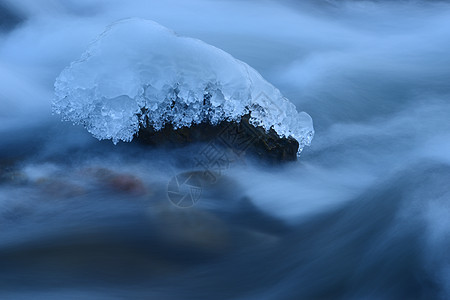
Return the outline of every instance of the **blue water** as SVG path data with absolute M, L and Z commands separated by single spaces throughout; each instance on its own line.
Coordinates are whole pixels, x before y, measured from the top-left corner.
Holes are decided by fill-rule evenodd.
M 39 1 L 2 1 L 0 9 L 0 299 L 450 299 L 450 55 L 450 5 L 443 1 L 172 1 L 146 1 Z M 316 132 L 311 147 L 306 147 L 298 161 L 273 167 L 246 155 L 215 170 L 216 183 L 192 182 L 178 191 L 194 204 L 177 207 L 168 195 L 175 180 L 198 172 L 197 160 L 209 145 L 195 144 L 176 149 L 154 148 L 134 143 L 113 143 L 95 139 L 81 127 L 62 122 L 50 113 L 54 80 L 64 67 L 77 58 L 109 23 L 125 17 L 150 18 L 184 35 L 199 38 L 226 51 L 255 68 L 298 107 L 312 115 Z

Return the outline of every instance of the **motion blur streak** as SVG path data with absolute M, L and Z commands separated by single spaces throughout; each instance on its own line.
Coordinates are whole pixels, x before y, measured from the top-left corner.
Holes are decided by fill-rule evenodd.
M 0 4 L 0 299 L 401 299 L 450 299 L 450 57 L 450 5 L 443 1 L 199 1 L 165 1 L 9 0 Z M 311 147 L 305 148 L 299 161 L 274 168 L 248 158 L 225 169 L 216 185 L 203 189 L 199 202 L 190 209 L 178 209 L 167 200 L 167 184 L 175 174 L 192 170 L 192 161 L 203 145 L 168 150 L 150 149 L 134 143 L 98 142 L 80 127 L 64 123 L 50 113 L 54 81 L 63 68 L 80 56 L 92 40 L 111 22 L 128 17 L 149 18 L 181 34 L 200 39 L 222 49 L 256 69 L 299 108 L 312 116 L 316 133 Z

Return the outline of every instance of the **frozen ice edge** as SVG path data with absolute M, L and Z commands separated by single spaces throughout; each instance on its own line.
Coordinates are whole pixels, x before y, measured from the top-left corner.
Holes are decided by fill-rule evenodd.
M 294 105 L 281 94 L 279 90 L 269 83 L 254 69 L 223 51 L 196 39 L 179 36 L 174 32 L 152 21 L 133 18 L 118 21 L 110 25 L 90 46 L 80 59 L 71 63 L 57 78 L 55 84 L 55 98 L 53 102 L 53 111 L 61 115 L 63 120 L 83 125 L 97 139 L 111 139 L 115 144 L 119 141 L 131 141 L 138 131 L 140 126 L 152 126 L 155 130 L 159 130 L 169 123 L 178 128 L 206 122 L 216 125 L 221 121 L 239 121 L 242 116 L 250 113 L 250 122 L 255 126 L 261 126 L 266 130 L 273 128 L 280 137 L 292 137 L 299 142 L 299 155 L 304 146 L 310 145 L 314 133 L 312 119 L 306 112 L 297 112 Z

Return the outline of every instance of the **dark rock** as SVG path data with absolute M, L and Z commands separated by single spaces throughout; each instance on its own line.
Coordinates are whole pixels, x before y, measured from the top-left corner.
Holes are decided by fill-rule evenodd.
M 212 142 L 216 145 L 231 151 L 238 156 L 241 157 L 247 153 L 271 162 L 294 161 L 297 159 L 297 153 L 299 145 L 295 139 L 291 138 L 282 138 L 271 128 L 267 133 L 264 128 L 252 126 L 249 122 L 249 114 L 242 117 L 240 122 L 233 122 L 225 121 L 216 125 L 212 125 L 208 123 L 195 124 L 190 127 L 179 128 L 175 130 L 171 124 L 167 124 L 162 130 L 156 131 L 150 127 L 140 129 L 137 136 L 137 140 L 142 143 L 157 146 L 164 145 L 172 147 L 185 145 L 194 142 Z
M 127 194 L 135 196 L 139 196 L 146 195 L 148 192 L 145 185 L 142 180 L 138 177 L 134 175 L 125 173 L 119 173 L 109 169 L 105 168 L 90 168 L 83 171 L 84 176 L 93 176 L 99 185 L 113 191 Z
M 145 187 L 143 183 L 140 179 L 135 176 L 128 174 L 118 174 L 113 176 L 109 179 L 109 183 L 111 187 L 117 191 L 122 192 L 129 193 L 135 195 L 145 195 L 146 191 Z

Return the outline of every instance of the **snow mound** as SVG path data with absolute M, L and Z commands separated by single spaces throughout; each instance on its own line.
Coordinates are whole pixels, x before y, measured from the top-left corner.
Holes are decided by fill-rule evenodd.
M 169 123 L 178 128 L 209 121 L 213 126 L 221 121 L 239 121 L 243 115 L 250 114 L 250 122 L 256 126 L 261 126 L 267 130 L 272 128 L 282 137 L 292 137 L 299 142 L 299 154 L 305 145 L 309 145 L 314 134 L 311 116 L 303 112 L 298 113 L 294 105 L 281 95 L 280 91 L 269 83 L 254 69 L 223 51 L 196 39 L 179 36 L 172 31 L 152 21 L 140 19 L 127 19 L 113 23 L 95 40 L 81 58 L 62 71 L 55 83 L 55 97 L 52 110 L 65 120 L 84 125 L 89 132 L 99 139 L 111 139 L 116 144 L 119 140 L 131 141 L 138 131 L 140 126 L 152 126 L 155 130 L 159 130 Z

